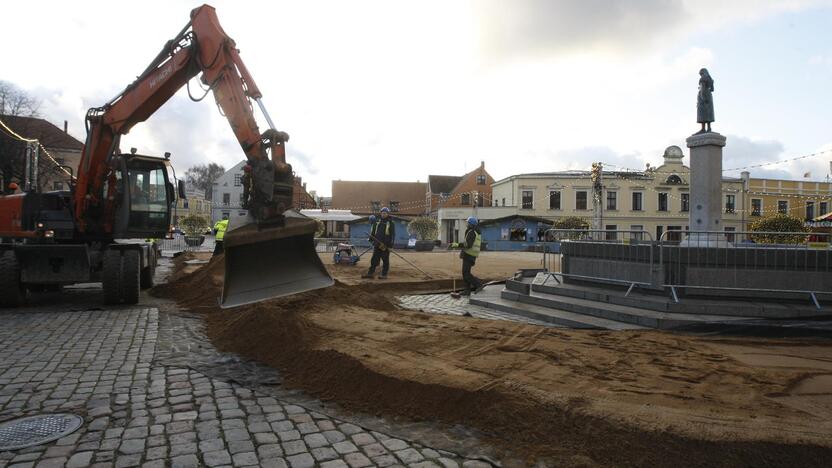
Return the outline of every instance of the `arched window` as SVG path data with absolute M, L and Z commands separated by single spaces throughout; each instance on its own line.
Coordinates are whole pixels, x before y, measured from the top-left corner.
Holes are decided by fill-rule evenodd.
M 682 180 L 678 175 L 674 174 L 672 174 L 666 179 L 666 183 L 669 184 L 682 184 Z

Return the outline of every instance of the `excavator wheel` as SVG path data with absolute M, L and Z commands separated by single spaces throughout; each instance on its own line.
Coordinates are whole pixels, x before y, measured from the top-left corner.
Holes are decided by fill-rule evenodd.
M 120 250 L 108 249 L 104 254 L 103 263 L 102 280 L 104 292 L 105 302 L 112 304 L 136 304 L 139 298 L 140 280 L 140 265 L 139 252 L 132 250 Z
M 154 287 L 154 279 L 156 263 L 155 250 L 153 250 L 150 255 L 151 257 L 148 265 L 141 269 L 140 281 L 140 285 L 141 289 L 148 289 Z
M 0 307 L 15 307 L 21 305 L 25 297 L 25 289 L 21 283 L 20 278 L 20 267 L 15 253 L 11 250 L 0 253 Z

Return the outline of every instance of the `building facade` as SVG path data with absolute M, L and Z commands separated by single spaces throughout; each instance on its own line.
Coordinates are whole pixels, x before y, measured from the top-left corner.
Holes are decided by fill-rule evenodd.
M 212 208 L 212 202 L 205 199 L 205 195 L 204 191 L 200 190 L 189 184 L 187 184 L 185 189 L 186 199 L 177 198 L 172 215 L 172 224 L 179 227 L 180 219 L 186 216 L 195 215 L 204 217 L 207 222 L 211 222 L 213 217 Z
M 690 191 L 690 169 L 683 164 L 683 153 L 679 147 L 671 146 L 665 152 L 662 166 L 641 171 L 603 172 L 601 199 L 601 229 L 635 231 L 632 236 L 647 239 L 679 239 L 681 232 L 689 229 Z M 496 182 L 492 186 L 493 206 L 516 208 L 516 213 L 556 221 L 560 218 L 575 216 L 584 218 L 589 222 L 593 216 L 593 185 L 590 171 L 563 171 L 559 172 L 514 175 Z M 723 222 L 726 231 L 741 231 L 746 221 L 743 183 L 741 179 L 723 178 Z
M 45 119 L 30 117 L 0 115 L 0 119 L 17 134 L 25 138 L 38 140 L 48 153 L 39 149 L 38 178 L 38 186 L 41 191 L 69 190 L 70 175 L 58 166 L 66 166 L 66 170 L 76 177 L 83 147 L 83 143 L 68 133 L 68 124 L 64 120 L 64 129 L 60 128 Z M 22 187 L 22 178 L 26 143 L 17 140 L 5 132 L 0 131 L 0 153 L 3 157 L 0 161 L 0 178 L 4 187 L 11 182 L 17 182 Z
M 750 178 L 747 172 L 742 176 L 746 183 L 746 191 L 747 205 L 749 209 L 749 221 L 753 222 L 757 219 L 779 213 L 787 214 L 808 221 L 829 213 L 832 208 L 832 182 L 817 182 L 756 178 Z
M 460 177 L 450 176 L 430 175 L 428 179 L 426 199 L 428 204 L 426 212 L 433 215 L 441 208 L 474 207 L 492 206 L 492 185 L 494 181 L 493 177 L 486 171 L 484 161 L 480 166 L 474 170 Z

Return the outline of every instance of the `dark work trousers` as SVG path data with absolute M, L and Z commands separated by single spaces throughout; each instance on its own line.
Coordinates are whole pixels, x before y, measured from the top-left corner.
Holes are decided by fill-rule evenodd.
M 213 255 L 217 255 L 221 253 L 223 253 L 223 241 L 221 240 L 219 241 L 215 241 L 215 247 L 213 253 Z
M 462 252 L 462 275 L 467 289 L 473 291 L 480 287 L 482 283 L 481 280 L 474 276 L 471 271 L 472 267 L 474 266 L 477 258 Z
M 389 270 L 389 262 L 390 252 L 388 248 L 383 250 L 377 247 L 374 247 L 373 253 L 370 264 L 369 274 L 373 274 L 378 266 L 380 261 L 383 262 L 381 275 L 386 276 Z

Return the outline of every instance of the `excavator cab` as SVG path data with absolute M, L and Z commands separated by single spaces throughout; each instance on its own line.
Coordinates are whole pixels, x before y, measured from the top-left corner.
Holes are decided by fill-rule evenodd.
M 115 238 L 159 238 L 164 236 L 169 229 L 171 218 L 171 208 L 175 200 L 174 186 L 168 176 L 169 161 L 165 159 L 134 154 L 123 154 L 118 156 L 117 167 L 115 174 L 115 198 L 117 202 L 115 206 L 114 229 Z

